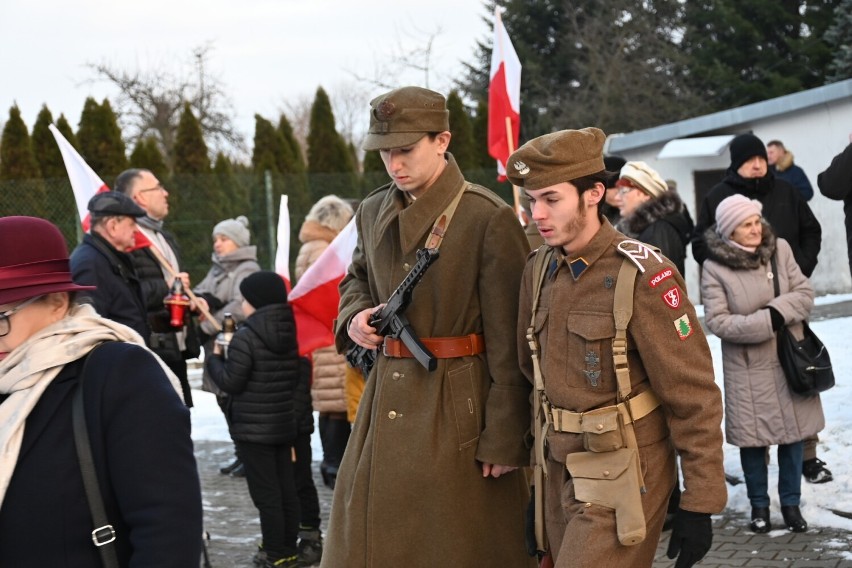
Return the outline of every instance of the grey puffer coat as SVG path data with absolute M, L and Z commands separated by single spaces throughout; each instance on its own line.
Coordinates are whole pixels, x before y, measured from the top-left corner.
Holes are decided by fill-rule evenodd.
M 777 357 L 776 336 L 772 328 L 769 305 L 776 309 L 796 336 L 802 337 L 801 322 L 807 318 L 813 306 L 813 289 L 796 262 L 790 245 L 783 239 L 777 239 L 768 224 L 763 222 L 763 240 L 755 253 L 736 248 L 721 239 L 712 228 L 705 232 L 708 254 L 701 280 L 701 290 L 705 308 L 705 321 L 708 328 L 722 339 L 722 346 L 725 394 L 725 425 L 727 442 L 740 447 L 762 447 L 770 445 L 795 443 L 824 429 L 824 417 L 819 396 L 803 397 L 792 392 L 788 386 Z M 776 254 L 780 296 L 775 296 L 770 259 Z

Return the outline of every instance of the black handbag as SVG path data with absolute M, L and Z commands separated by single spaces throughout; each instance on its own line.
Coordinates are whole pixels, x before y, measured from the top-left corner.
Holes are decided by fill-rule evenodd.
M 807 321 L 802 321 L 803 339 L 797 340 L 785 324 L 777 332 L 777 354 L 789 386 L 792 391 L 803 396 L 812 396 L 831 388 L 836 384 L 828 351 L 821 341 L 810 328 Z M 774 255 L 771 260 L 774 287 L 776 296 L 780 295 L 776 260 Z

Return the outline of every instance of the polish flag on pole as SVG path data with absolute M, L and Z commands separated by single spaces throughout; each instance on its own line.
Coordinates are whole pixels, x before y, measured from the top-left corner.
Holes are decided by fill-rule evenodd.
M 488 154 L 497 160 L 498 180 L 506 180 L 505 176 L 508 158 L 518 146 L 520 122 L 520 98 L 521 64 L 501 19 L 499 7 L 495 7 L 494 35 L 490 73 L 489 97 Z M 513 188 L 516 211 L 520 212 L 520 207 L 517 188 Z
M 311 266 L 307 269 L 289 295 L 289 300 L 295 315 L 300 355 L 305 355 L 318 348 L 334 344 L 333 320 L 337 317 L 340 297 L 338 287 L 350 264 L 357 241 L 357 230 L 353 218 Z
M 288 293 L 291 289 L 291 278 L 289 270 L 290 234 L 290 218 L 287 195 L 282 195 L 280 203 L 278 224 L 277 231 L 277 248 L 275 260 L 275 272 L 283 277 Z
M 89 215 L 87 206 L 90 199 L 97 193 L 109 191 L 109 188 L 84 160 L 74 148 L 54 125 L 50 123 L 49 128 L 57 142 L 71 183 L 79 216 L 84 230 L 89 231 Z

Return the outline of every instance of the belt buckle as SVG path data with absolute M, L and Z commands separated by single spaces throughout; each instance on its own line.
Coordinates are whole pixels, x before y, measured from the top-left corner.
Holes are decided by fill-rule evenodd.
M 116 533 L 112 525 L 109 524 L 95 529 L 90 533 L 95 546 L 100 547 L 110 543 L 116 540 Z

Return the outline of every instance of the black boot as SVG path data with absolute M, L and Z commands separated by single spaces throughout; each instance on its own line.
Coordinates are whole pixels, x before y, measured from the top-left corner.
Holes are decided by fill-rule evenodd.
M 237 457 L 232 463 L 219 469 L 220 473 L 224 475 L 227 475 L 231 473 L 236 469 L 242 464 L 241 460 Z
M 319 563 L 322 557 L 323 545 L 322 535 L 319 528 L 311 529 L 307 529 L 301 528 L 299 532 L 298 551 L 299 549 L 299 559 L 304 566 L 312 566 Z
M 763 534 L 768 533 L 771 529 L 770 516 L 768 507 L 752 507 L 750 526 L 752 531 L 759 534 Z
M 810 483 L 825 483 L 833 480 L 833 476 L 830 470 L 827 470 L 825 462 L 817 458 L 814 458 L 803 462 L 803 475 L 806 481 Z
M 241 461 L 237 467 L 230 472 L 230 476 L 242 478 L 246 477 L 245 466 Z
M 782 506 L 781 511 L 787 528 L 793 532 L 800 533 L 806 532 L 808 527 L 807 523 L 803 518 L 799 506 Z

